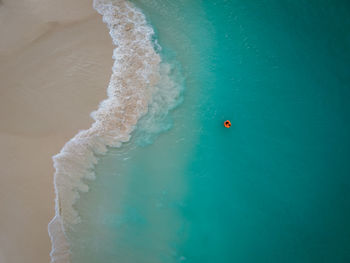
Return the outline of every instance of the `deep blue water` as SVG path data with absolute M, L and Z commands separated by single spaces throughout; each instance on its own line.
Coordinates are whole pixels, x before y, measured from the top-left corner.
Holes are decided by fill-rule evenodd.
M 200 263 L 211 262 L 256 263 L 293 262 L 303 263 L 318 262 L 350 262 L 350 103 L 350 5 L 348 1 L 256 0 L 246 1 L 230 0 L 200 1 L 134 0 L 135 4 L 142 9 L 156 32 L 156 38 L 163 48 L 163 59 L 179 63 L 184 80 L 183 103 L 172 112 L 172 128 L 161 134 L 150 145 L 141 145 L 137 139 L 143 136 L 141 131 L 136 131 L 134 138 L 121 149 L 113 149 L 105 156 L 101 157 L 96 169 L 97 179 L 89 184 L 91 188 L 89 193 L 83 194 L 77 206 L 84 220 L 71 235 L 73 241 L 73 262 L 108 262 L 127 263 L 182 262 Z M 230 129 L 223 128 L 223 123 L 228 118 L 233 124 Z

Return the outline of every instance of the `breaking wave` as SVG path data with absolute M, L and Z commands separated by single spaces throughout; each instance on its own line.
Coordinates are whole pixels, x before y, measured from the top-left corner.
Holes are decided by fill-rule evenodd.
M 162 62 L 152 39 L 154 32 L 151 26 L 147 22 L 143 13 L 132 4 L 124 0 L 94 0 L 94 7 L 102 16 L 110 31 L 115 47 L 113 54 L 115 61 L 112 69 L 113 71 L 107 91 L 108 98 L 100 103 L 98 110 L 90 115 L 95 121 L 89 129 L 81 131 L 65 144 L 60 153 L 53 157 L 55 171 L 54 180 L 56 197 L 55 202 L 55 215 L 48 227 L 50 237 L 52 243 L 51 262 L 58 263 L 65 263 L 70 262 L 70 254 L 69 245 L 65 231 L 81 221 L 78 212 L 74 209 L 74 205 L 79 198 L 79 192 L 86 192 L 90 189 L 83 179 L 95 179 L 94 167 L 98 160 L 96 156 L 107 152 L 107 147 L 119 147 L 125 142 L 129 141 L 131 134 L 135 129 L 136 125 L 139 125 L 147 141 L 151 141 L 155 134 L 169 127 L 165 125 L 154 125 L 165 120 L 168 112 L 178 104 L 182 86 L 171 77 L 174 69 L 170 64 Z

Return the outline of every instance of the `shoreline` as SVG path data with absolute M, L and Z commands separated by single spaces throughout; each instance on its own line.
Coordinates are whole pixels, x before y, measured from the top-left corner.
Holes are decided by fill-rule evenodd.
M 112 68 L 113 72 L 107 90 L 108 97 L 100 103 L 98 109 L 89 115 L 95 120 L 89 129 L 80 131 L 64 145 L 60 153 L 53 157 L 55 171 L 54 182 L 56 196 L 55 201 L 55 215 L 47 227 L 52 242 L 51 262 L 60 263 L 66 263 L 70 261 L 70 245 L 65 232 L 81 221 L 80 216 L 73 206 L 80 197 L 80 192 L 87 192 L 90 188 L 82 179 L 95 180 L 94 166 L 97 162 L 97 155 L 105 154 L 108 147 L 119 147 L 125 142 L 129 141 L 131 134 L 140 118 L 147 113 L 149 104 L 152 100 L 153 94 L 156 90 L 156 86 L 161 78 L 160 73 L 160 55 L 156 53 L 152 39 L 154 31 L 147 23 L 146 19 L 142 12 L 129 2 L 122 0 L 112 4 L 111 1 L 95 0 L 93 6 L 102 16 L 103 21 L 109 29 L 115 48 L 113 52 L 114 64 Z

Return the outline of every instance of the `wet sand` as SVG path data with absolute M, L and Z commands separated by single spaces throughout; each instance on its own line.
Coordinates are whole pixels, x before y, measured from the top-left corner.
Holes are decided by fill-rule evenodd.
M 0 262 L 33 262 L 38 263 L 50 261 L 49 253 L 51 248 L 50 240 L 47 231 L 47 225 L 54 214 L 54 197 L 52 156 L 59 152 L 63 145 L 80 130 L 88 128 L 92 122 L 89 113 L 97 108 L 100 101 L 106 97 L 106 90 L 111 72 L 113 46 L 107 28 L 92 6 L 92 1 L 79 0 L 73 1 L 66 0 L 62 1 L 43 0 L 32 2 L 21 0 L 0 1 L 0 84 L 0 146 L 0 207 L 1 211 L 0 224 Z

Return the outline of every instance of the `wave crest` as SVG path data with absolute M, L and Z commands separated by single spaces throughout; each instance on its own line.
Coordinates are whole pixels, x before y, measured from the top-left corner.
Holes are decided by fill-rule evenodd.
M 79 197 L 79 192 L 85 192 L 89 189 L 83 179 L 95 179 L 93 168 L 97 161 L 96 155 L 106 153 L 108 147 L 120 147 L 122 143 L 128 141 L 139 119 L 147 113 L 149 104 L 161 78 L 160 67 L 161 58 L 156 52 L 152 41 L 153 29 L 147 24 L 145 16 L 129 2 L 122 0 L 113 1 L 105 0 L 94 0 L 94 8 L 103 16 L 103 20 L 110 30 L 110 34 L 116 47 L 113 53 L 114 62 L 113 71 L 107 91 L 108 98 L 100 103 L 98 110 L 90 114 L 95 121 L 89 129 L 81 131 L 65 144 L 60 153 L 53 157 L 55 171 L 54 180 L 56 197 L 55 202 L 55 215 L 48 227 L 52 243 L 51 262 L 69 262 L 69 246 L 64 230 L 81 221 L 78 213 L 73 207 Z

